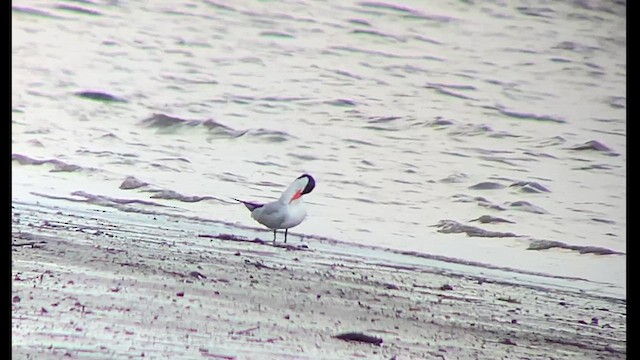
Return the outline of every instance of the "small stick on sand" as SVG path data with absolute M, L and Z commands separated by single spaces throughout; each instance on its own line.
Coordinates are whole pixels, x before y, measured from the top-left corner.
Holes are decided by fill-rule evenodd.
M 44 241 L 32 241 L 32 242 L 14 243 L 12 243 L 12 246 L 20 247 L 22 246 L 41 247 L 43 247 L 38 245 L 41 244 L 46 244 L 46 242 Z
M 334 337 L 336 338 L 348 341 L 353 341 L 364 342 L 372 344 L 379 346 L 382 344 L 383 340 L 379 338 L 367 335 L 360 333 L 350 332 L 352 333 L 346 333 L 340 334 Z
M 231 333 L 236 334 L 245 334 L 255 330 L 259 329 L 259 326 L 257 326 L 255 327 L 243 330 L 238 331 L 234 331 Z

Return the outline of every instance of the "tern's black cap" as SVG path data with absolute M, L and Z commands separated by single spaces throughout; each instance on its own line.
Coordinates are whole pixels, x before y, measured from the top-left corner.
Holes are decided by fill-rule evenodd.
M 302 192 L 302 194 L 307 194 L 311 192 L 315 187 L 315 180 L 311 175 L 307 174 L 303 174 L 297 179 L 307 178 L 308 182 L 306 186 Z

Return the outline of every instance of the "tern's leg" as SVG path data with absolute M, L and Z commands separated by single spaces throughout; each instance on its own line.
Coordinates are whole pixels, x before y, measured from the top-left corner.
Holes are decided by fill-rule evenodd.
M 285 236 L 284 243 L 286 243 L 287 237 L 288 229 L 285 229 Z
M 274 236 L 273 241 L 275 244 L 276 240 L 276 231 L 278 230 L 274 229 Z

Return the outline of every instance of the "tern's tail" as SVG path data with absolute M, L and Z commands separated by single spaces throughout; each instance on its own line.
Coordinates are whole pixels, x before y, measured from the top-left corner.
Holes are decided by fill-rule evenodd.
M 250 202 L 245 201 L 233 198 L 235 200 L 241 203 L 242 203 L 251 211 L 255 210 L 255 209 L 263 206 L 263 204 L 261 204 Z

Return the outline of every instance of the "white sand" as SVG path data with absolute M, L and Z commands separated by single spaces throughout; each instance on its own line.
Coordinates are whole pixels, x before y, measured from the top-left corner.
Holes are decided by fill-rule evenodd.
M 84 358 L 105 359 L 137 358 L 154 359 L 212 358 L 217 359 L 550 359 L 626 359 L 626 302 L 574 292 L 495 282 L 436 270 L 428 267 L 404 268 L 376 264 L 376 260 L 315 250 L 313 240 L 305 252 L 262 244 L 198 237 L 198 229 L 205 225 L 182 221 L 153 223 L 152 216 L 135 214 L 122 218 L 106 214 L 56 212 L 14 205 L 13 218 L 12 350 L 14 359 Z M 382 346 L 337 339 L 333 336 L 353 330 L 384 339 Z M 207 277 L 199 280 L 194 271 Z M 147 223 L 135 221 L 147 218 Z

